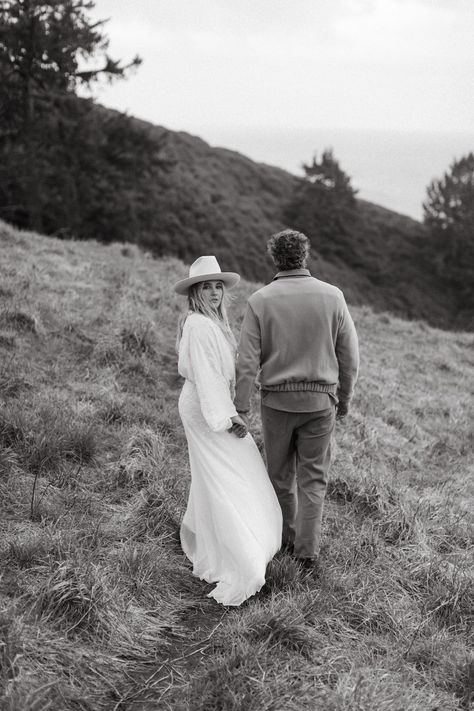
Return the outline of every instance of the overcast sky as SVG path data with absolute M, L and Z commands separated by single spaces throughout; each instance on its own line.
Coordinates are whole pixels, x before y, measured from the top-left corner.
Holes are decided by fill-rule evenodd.
M 317 127 L 472 132 L 474 128 L 474 0 L 96 0 L 95 16 L 111 19 L 107 26 L 111 55 L 127 60 L 137 53 L 143 58 L 143 66 L 127 80 L 100 89 L 99 101 L 172 129 L 199 133 L 204 127 L 257 128 L 313 128 Z

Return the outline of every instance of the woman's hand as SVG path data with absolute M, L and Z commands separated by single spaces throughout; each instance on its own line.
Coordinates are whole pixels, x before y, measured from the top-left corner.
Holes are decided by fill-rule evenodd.
M 248 429 L 245 423 L 240 416 L 237 415 L 231 418 L 232 424 L 232 428 L 228 431 L 240 438 L 244 438 L 248 433 Z

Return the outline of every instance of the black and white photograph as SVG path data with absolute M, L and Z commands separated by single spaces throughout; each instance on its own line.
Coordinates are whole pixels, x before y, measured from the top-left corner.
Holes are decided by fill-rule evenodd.
M 5 711 L 474 711 L 474 1 L 465 0 L 0 0 L 0 710 Z

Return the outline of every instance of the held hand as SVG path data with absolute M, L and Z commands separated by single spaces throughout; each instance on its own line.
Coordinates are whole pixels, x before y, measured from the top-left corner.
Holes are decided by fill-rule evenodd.
M 229 431 L 237 436 L 237 437 L 242 438 L 246 436 L 248 432 L 248 429 L 245 423 L 241 417 L 237 415 L 231 418 L 232 423 L 232 427 Z
M 339 402 L 336 407 L 336 420 L 341 420 L 347 416 L 349 408 L 348 403 L 344 402 Z
M 244 412 L 238 411 L 238 414 L 241 419 L 244 423 L 246 425 L 247 429 L 250 429 L 250 420 L 248 412 Z

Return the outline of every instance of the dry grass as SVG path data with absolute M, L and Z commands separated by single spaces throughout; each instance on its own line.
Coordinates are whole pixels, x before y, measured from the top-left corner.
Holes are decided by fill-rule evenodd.
M 326 507 L 321 575 L 310 575 L 288 556 L 279 553 L 267 569 L 267 582 L 260 594 L 237 609 L 225 610 L 205 596 L 210 587 L 193 578 L 178 544 L 178 525 L 185 506 L 189 476 L 185 439 L 176 409 L 180 386 L 174 350 L 175 323 L 181 304 L 170 287 L 186 270 L 178 260 L 155 261 L 135 247 L 67 242 L 18 232 L 0 223 L 2 247 L 0 306 L 0 699 L 6 711 L 116 710 L 241 711 L 384 711 L 467 710 L 474 699 L 473 621 L 474 613 L 474 537 L 473 334 L 447 333 L 361 308 L 353 308 L 361 343 L 363 369 L 350 418 L 337 428 L 335 459 Z M 251 285 L 242 282 L 236 291 L 231 318 L 236 329 Z M 251 419 L 257 441 L 262 445 L 257 405 Z

